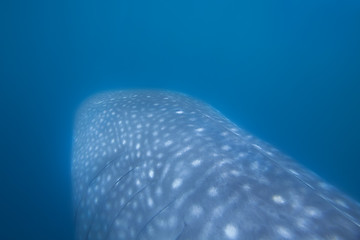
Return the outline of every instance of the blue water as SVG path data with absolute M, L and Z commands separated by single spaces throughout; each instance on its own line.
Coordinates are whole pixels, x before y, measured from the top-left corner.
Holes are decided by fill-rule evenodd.
M 164 0 L 143 1 L 117 0 L 100 1 L 58 0 L 53 1 L 41 0 L 24 1 L 18 0 L 5 0 L 0 3 L 0 130 L 1 137 L 0 174 L 0 239 L 73 239 L 70 171 L 72 130 L 75 111 L 83 99 L 97 92 L 110 89 L 139 88 L 160 88 L 184 92 L 211 104 L 240 126 L 275 146 L 321 176 L 353 198 L 360 201 L 360 147 L 360 2 L 353 0 L 294 0 L 264 1 Z

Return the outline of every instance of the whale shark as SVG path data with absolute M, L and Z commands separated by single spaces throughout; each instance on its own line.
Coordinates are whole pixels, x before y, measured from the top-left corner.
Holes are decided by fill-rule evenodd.
M 203 102 L 181 93 L 159 90 L 125 90 L 99 93 L 86 100 L 80 105 L 75 118 L 73 138 L 72 165 L 72 175 L 75 233 L 77 240 L 152 239 L 181 240 L 214 239 L 327 239 L 331 240 L 360 239 L 360 204 L 323 180 L 318 176 L 275 148 L 240 128 L 215 109 Z

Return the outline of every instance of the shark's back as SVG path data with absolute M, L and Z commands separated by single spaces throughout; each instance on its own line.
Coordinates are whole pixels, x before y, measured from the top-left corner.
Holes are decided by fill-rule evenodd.
M 267 144 L 257 139 L 236 126 L 214 109 L 207 105 L 182 94 L 163 91 L 137 91 L 133 90 L 103 93 L 92 97 L 83 104 L 78 113 L 74 130 L 73 161 L 72 171 L 74 191 L 75 219 L 78 239 L 257 239 L 360 239 L 360 206 L 312 173 Z

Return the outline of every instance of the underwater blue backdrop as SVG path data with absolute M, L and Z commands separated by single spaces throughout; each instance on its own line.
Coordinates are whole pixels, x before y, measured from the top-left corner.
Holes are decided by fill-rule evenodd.
M 355 199 L 360 201 L 360 25 L 360 2 L 353 0 L 225 0 L 104 0 L 57 0 L 53 1 L 37 0 L 6 0 L 0 2 L 0 115 L 1 152 L 0 159 L 0 239 L 73 239 L 73 229 L 70 169 L 73 119 L 77 108 L 86 97 L 103 90 L 132 88 L 160 88 L 184 92 L 209 103 L 240 126 L 286 153 Z

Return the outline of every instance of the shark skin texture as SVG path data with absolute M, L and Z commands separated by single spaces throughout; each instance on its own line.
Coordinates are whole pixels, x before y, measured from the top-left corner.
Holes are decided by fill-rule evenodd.
M 126 90 L 100 93 L 87 99 L 79 108 L 75 121 L 73 141 L 72 174 L 76 236 L 76 240 L 155 239 L 195 239 L 320 239 L 339 240 L 360 239 L 360 205 L 290 158 L 281 153 L 270 145 L 258 139 L 240 128 L 207 104 L 180 93 L 156 90 Z

